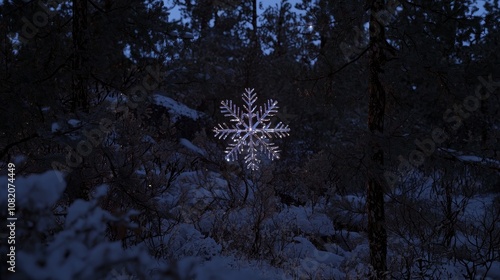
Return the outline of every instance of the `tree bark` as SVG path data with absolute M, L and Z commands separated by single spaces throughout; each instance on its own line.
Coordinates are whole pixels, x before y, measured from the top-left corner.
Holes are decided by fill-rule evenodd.
M 72 33 L 74 57 L 73 62 L 73 80 L 72 91 L 71 110 L 74 112 L 81 108 L 84 111 L 88 111 L 89 106 L 88 101 L 88 96 L 86 86 L 87 78 L 89 69 L 84 66 L 89 62 L 87 56 L 88 52 L 87 48 L 88 42 L 87 34 L 88 30 L 87 15 L 87 0 L 74 0 L 72 9 L 73 13 L 73 24 Z
M 260 44 L 259 39 L 257 34 L 258 26 L 258 19 L 257 8 L 258 10 L 257 0 L 253 0 L 252 3 L 252 29 L 253 27 L 252 34 L 253 38 L 251 39 L 254 41 L 255 49 L 260 48 Z
M 379 76 L 382 71 L 381 67 L 385 61 L 383 50 L 385 43 L 385 33 L 383 23 L 379 22 L 377 16 L 385 7 L 385 0 L 374 0 L 368 5 L 371 11 L 370 22 L 370 44 L 369 67 L 369 100 L 368 127 L 370 131 L 370 149 L 371 156 L 370 169 L 368 173 L 367 190 L 368 238 L 369 236 L 370 258 L 370 262 L 375 272 L 369 279 L 384 279 L 387 268 L 386 262 L 387 248 L 387 235 L 385 225 L 384 198 L 384 183 L 383 179 L 384 152 L 380 139 L 383 134 L 384 126 L 385 102 L 385 91 L 380 80 Z

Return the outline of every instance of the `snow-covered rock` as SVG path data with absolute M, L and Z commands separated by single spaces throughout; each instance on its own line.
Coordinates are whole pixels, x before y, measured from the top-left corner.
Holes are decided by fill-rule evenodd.
M 198 120 L 199 118 L 203 117 L 203 113 L 190 108 L 187 106 L 168 97 L 158 94 L 154 94 L 154 100 L 155 104 L 163 106 L 167 108 L 169 112 L 172 122 L 176 122 L 180 117 L 184 116 L 194 120 Z

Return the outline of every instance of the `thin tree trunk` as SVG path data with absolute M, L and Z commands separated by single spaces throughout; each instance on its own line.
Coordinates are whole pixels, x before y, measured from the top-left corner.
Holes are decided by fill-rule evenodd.
M 444 238 L 443 243 L 448 249 L 451 245 L 452 240 L 455 235 L 455 215 L 454 215 L 452 206 L 453 202 L 452 183 L 448 182 L 443 182 L 444 188 L 445 188 L 446 206 L 445 213 L 446 219 L 444 225 Z
M 260 41 L 258 35 L 258 4 L 257 0 L 252 0 L 252 9 L 251 13 L 252 29 L 249 34 L 251 41 L 251 47 L 246 58 L 248 61 L 246 67 L 247 67 L 245 75 L 245 81 L 244 85 L 247 87 L 251 87 L 254 82 L 255 77 L 257 73 L 259 58 L 261 51 Z
M 257 8 L 258 10 L 257 0 L 253 0 L 252 3 L 252 29 L 253 27 L 252 33 L 253 39 L 255 46 L 256 49 L 260 48 L 260 44 L 257 33 L 258 27 L 258 19 Z
M 88 43 L 87 32 L 88 27 L 87 20 L 87 0 L 74 0 L 72 9 L 73 13 L 73 27 L 72 31 L 74 55 L 73 66 L 73 81 L 71 109 L 74 112 L 79 109 L 87 111 L 89 106 L 86 85 L 89 68 L 87 70 L 85 66 L 88 62 L 87 54 L 88 52 L 87 47 Z
M 385 225 L 384 198 L 383 177 L 384 153 L 383 148 L 378 140 L 383 134 L 384 126 L 385 100 L 385 91 L 380 80 L 379 75 L 382 71 L 381 66 L 384 62 L 383 49 L 385 45 L 385 35 L 383 23 L 379 22 L 376 15 L 385 8 L 385 0 L 372 0 L 370 7 L 371 11 L 370 22 L 370 45 L 369 68 L 369 101 L 368 124 L 370 134 L 371 161 L 367 184 L 367 200 L 368 230 L 370 253 L 370 262 L 375 272 L 370 279 L 384 279 L 387 268 L 386 262 L 387 248 L 387 235 Z

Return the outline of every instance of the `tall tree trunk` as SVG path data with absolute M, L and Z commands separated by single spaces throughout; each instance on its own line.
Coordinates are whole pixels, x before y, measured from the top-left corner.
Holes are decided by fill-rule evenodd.
M 258 30 L 258 19 L 257 8 L 258 10 L 257 0 L 253 0 L 252 3 L 252 36 L 253 38 L 252 39 L 254 43 L 256 49 L 260 49 L 260 44 L 257 32 Z
M 247 68 L 245 76 L 245 81 L 244 85 L 247 87 L 251 87 L 255 82 L 255 78 L 258 72 L 257 71 L 259 62 L 259 58 L 261 53 L 261 48 L 260 41 L 258 35 L 258 4 L 257 0 L 252 0 L 251 5 L 252 3 L 251 12 L 252 29 L 248 36 L 251 41 L 251 45 L 250 50 L 246 56 L 246 60 L 248 61 L 246 66 Z
M 330 28 L 328 10 L 328 1 L 322 0 L 318 1 L 318 6 L 321 11 L 320 12 L 317 20 L 319 36 L 320 36 L 320 47 L 319 52 L 321 55 L 325 55 L 329 38 L 329 32 Z
M 88 73 L 89 69 L 85 66 L 88 62 L 88 51 L 87 49 L 88 41 L 87 6 L 87 0 L 74 0 L 72 9 L 73 15 L 73 27 L 72 31 L 74 56 L 73 63 L 73 76 L 72 93 L 71 108 L 73 112 L 79 109 L 86 111 L 88 111 L 89 104 L 86 86 Z
M 385 105 L 385 91 L 378 75 L 382 72 L 381 67 L 385 61 L 383 50 L 386 44 L 384 26 L 377 18 L 377 14 L 384 10 L 385 6 L 385 0 L 372 0 L 369 8 L 371 9 L 370 24 L 370 45 L 369 68 L 369 101 L 368 124 L 370 135 L 371 161 L 369 165 L 370 169 L 368 173 L 367 190 L 367 200 L 368 230 L 370 253 L 370 262 L 376 272 L 370 279 L 384 279 L 386 270 L 387 240 L 387 235 L 385 225 L 384 198 L 384 183 L 383 179 L 384 150 L 379 139 L 383 136 Z

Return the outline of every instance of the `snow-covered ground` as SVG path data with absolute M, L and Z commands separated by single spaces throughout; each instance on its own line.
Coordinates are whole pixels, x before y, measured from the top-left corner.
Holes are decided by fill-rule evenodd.
M 164 252 L 178 257 L 178 263 L 169 267 L 187 279 L 356 279 L 368 272 L 368 244 L 364 234 L 335 228 L 332 221 L 322 210 L 326 205 L 318 206 L 314 212 L 310 206 L 286 206 L 266 216 L 260 225 L 262 235 L 271 246 L 268 251 L 269 255 L 279 261 L 279 265 L 272 265 L 269 259 L 252 260 L 241 256 L 222 238 L 217 242 L 218 237 L 212 235 L 222 227 L 242 231 L 248 230 L 254 222 L 254 210 L 249 206 L 241 205 L 230 209 L 227 213 L 213 207 L 193 216 L 192 208 L 204 209 L 229 196 L 227 192 L 227 181 L 217 173 L 192 171 L 184 172 L 178 176 L 171 189 L 157 200 L 160 204 L 166 206 L 160 211 L 168 211 L 172 214 L 183 212 L 184 218 L 179 222 L 166 218 L 164 226 L 170 230 L 161 236 L 153 237 L 146 242 L 124 249 L 119 242 L 111 242 L 105 238 L 106 221 L 112 222 L 120 219 L 134 226 L 129 217 L 137 213 L 131 210 L 120 218 L 99 207 L 98 200 L 107 195 L 107 186 L 101 186 L 97 188 L 91 201 L 77 200 L 65 209 L 55 207 L 65 188 L 64 182 L 58 181 L 54 170 L 19 178 L 16 182 L 19 219 L 24 223 L 17 230 L 19 239 L 24 241 L 18 247 L 18 279 L 91 279 L 97 275 L 109 279 L 119 279 L 125 275 L 148 275 L 159 280 L 168 263 L 154 259 L 147 251 L 162 246 Z M 466 274 L 464 265 L 472 265 L 470 261 L 462 263 L 456 260 L 441 258 L 432 268 L 444 279 L 466 279 L 461 274 Z M 472 197 L 461 215 L 462 220 L 479 224 L 493 198 L 487 197 Z M 456 246 L 480 246 L 478 237 L 458 231 L 455 237 Z M 483 279 L 498 279 L 500 272 L 498 259 L 489 262 L 489 274 Z M 342 201 L 357 204 L 364 202 L 355 196 L 339 197 Z M 393 262 L 401 261 L 401 252 L 390 250 L 389 255 Z M 59 211 L 65 212 L 64 222 L 59 227 L 55 214 Z M 408 246 L 408 242 L 390 236 L 390 243 Z M 0 206 L 6 208 L 6 191 L 2 189 Z M 50 231 L 55 233 L 47 239 L 39 239 Z M 476 269 L 479 276 L 487 267 L 480 266 Z M 497 252 L 490 252 L 492 258 L 498 258 Z M 419 270 L 419 263 L 414 263 L 413 270 Z M 419 240 L 413 240 L 416 246 Z M 3 182 L 7 177 L 0 177 Z M 185 200 L 179 201 L 182 196 Z M 157 271 L 154 275 L 148 274 Z
M 105 209 L 108 201 L 117 198 L 108 185 L 93 186 L 89 201 L 79 199 L 66 204 L 64 174 L 52 171 L 16 177 L 16 213 L 18 220 L 16 231 L 16 274 L 8 279 L 197 279 L 242 279 L 365 279 L 370 272 L 369 247 L 366 232 L 365 196 L 361 193 L 337 194 L 300 205 L 288 205 L 280 201 L 274 190 L 275 186 L 272 179 L 256 179 L 238 169 L 237 164 L 218 166 L 210 158 L 214 153 L 195 141 L 180 137 L 176 141 L 177 149 L 151 170 L 144 165 L 134 170 L 140 180 L 152 174 L 159 178 L 161 191 L 145 203 L 154 209 L 154 217 L 135 218 L 142 214 L 134 209 Z M 495 202 L 495 195 L 486 193 L 465 196 L 459 192 L 447 195 L 438 183 L 442 176 L 438 171 L 432 177 L 425 177 L 417 170 L 404 174 L 403 183 L 387 193 L 388 257 L 388 268 L 394 279 L 474 279 L 500 279 L 499 240 L 500 219 L 492 206 Z M 162 94 L 156 94 L 153 101 L 168 109 L 172 123 L 183 117 L 197 120 L 204 116 L 199 112 Z M 443 246 L 446 227 L 442 212 L 447 201 L 451 204 L 451 217 L 456 223 L 448 246 Z M 166 169 L 164 165 L 182 158 L 195 159 L 213 166 L 195 165 L 180 169 L 173 167 Z M 458 153 L 453 150 L 446 150 L 461 161 L 498 165 L 496 161 Z M 52 132 L 58 132 L 64 126 L 78 127 L 82 122 L 74 118 L 64 122 L 52 124 Z M 0 189 L 0 207 L 7 208 L 7 189 Z M 157 141 L 145 134 L 142 142 L 157 146 Z M 123 233 L 123 237 L 113 240 L 109 238 L 111 230 Z M 133 186 L 138 190 L 148 192 L 151 184 Z M 26 156 L 16 156 L 13 161 L 20 164 L 26 160 Z M 475 182 L 467 182 L 467 187 L 476 189 L 481 186 Z M 7 245 L 3 242 L 0 246 L 3 252 L 7 250 Z M 0 182 L 7 182 L 7 177 L 0 177 Z M 116 137 L 117 133 L 111 133 L 109 137 Z

